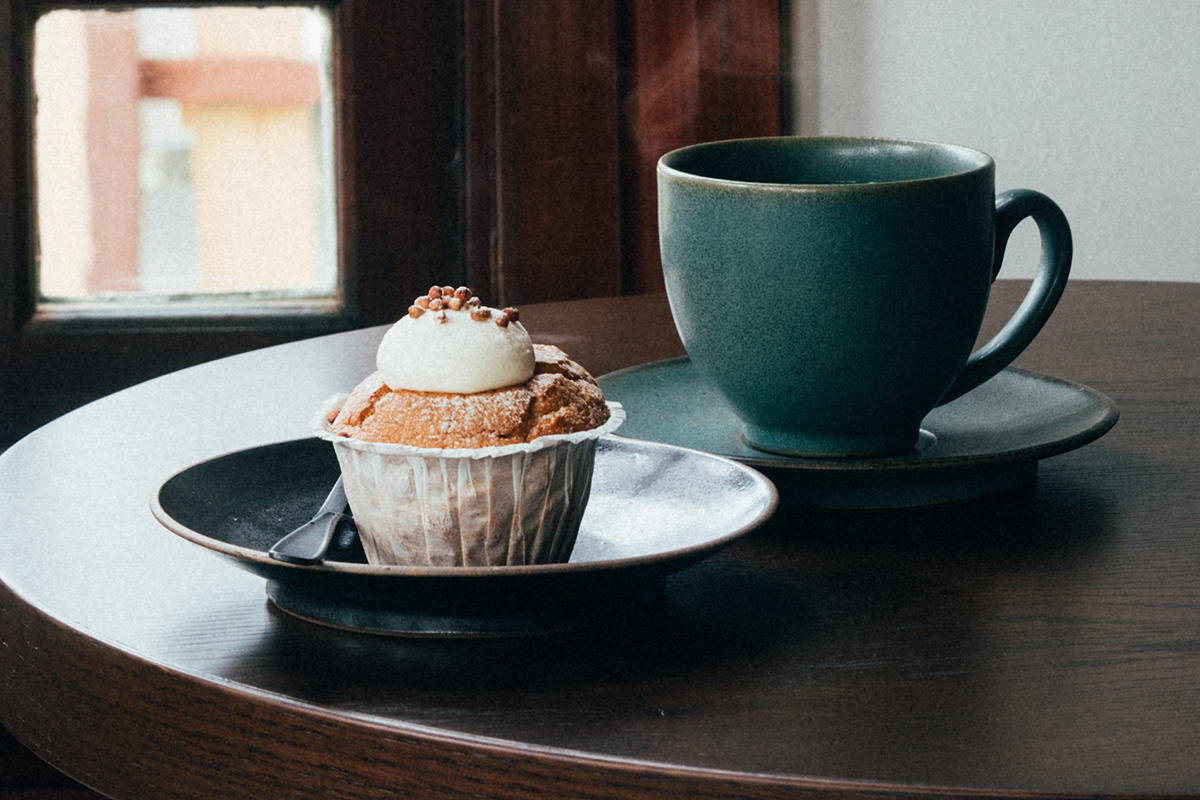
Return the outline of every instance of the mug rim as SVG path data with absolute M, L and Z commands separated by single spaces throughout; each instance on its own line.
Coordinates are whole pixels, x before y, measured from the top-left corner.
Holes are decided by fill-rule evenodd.
M 798 191 L 859 191 L 873 187 L 906 186 L 956 179 L 994 169 L 994 160 L 990 155 L 977 149 L 957 144 L 907 138 L 856 136 L 768 136 L 764 137 L 747 137 L 695 143 L 676 148 L 662 155 L 657 162 L 657 174 L 680 180 L 723 186 Z M 862 145 L 892 146 L 897 145 L 928 149 L 932 148 L 976 161 L 974 165 L 936 175 L 907 179 L 839 183 L 829 182 L 785 182 L 745 180 L 710 176 L 681 169 L 668 163 L 683 155 L 704 150 L 716 150 L 752 144 L 778 143 L 782 144 L 803 142 L 833 146 L 839 143 Z

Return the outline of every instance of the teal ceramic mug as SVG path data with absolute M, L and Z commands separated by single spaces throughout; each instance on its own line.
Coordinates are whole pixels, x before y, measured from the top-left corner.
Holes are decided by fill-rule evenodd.
M 1055 307 L 1067 281 L 1072 254 L 1070 227 L 1058 206 L 1046 196 L 1026 189 L 995 195 L 993 159 L 981 152 L 956 145 L 889 139 L 785 137 L 708 142 L 669 152 L 658 163 L 660 245 L 667 293 L 681 341 L 701 376 L 722 394 L 742 423 L 745 441 L 758 449 L 798 456 L 874 457 L 911 451 L 920 440 L 920 421 L 935 407 L 967 392 L 1002 370 L 1033 340 Z M 996 337 L 972 354 L 1010 232 L 1027 216 L 1038 223 L 1043 256 L 1028 296 Z

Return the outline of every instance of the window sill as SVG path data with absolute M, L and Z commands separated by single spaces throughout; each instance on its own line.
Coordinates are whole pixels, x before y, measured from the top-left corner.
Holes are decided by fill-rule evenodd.
M 356 319 L 337 298 L 305 300 L 253 298 L 221 302 L 197 302 L 169 300 L 70 302 L 44 304 L 20 330 L 21 337 L 113 333 L 182 333 L 190 331 L 209 333 L 232 331 L 286 332 L 298 335 L 316 335 L 356 327 Z

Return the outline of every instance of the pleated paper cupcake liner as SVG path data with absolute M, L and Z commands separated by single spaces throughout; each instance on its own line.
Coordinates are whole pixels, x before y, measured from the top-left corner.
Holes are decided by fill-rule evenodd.
M 506 566 L 564 562 L 569 559 L 590 494 L 594 456 L 599 438 L 618 429 L 626 416 L 618 403 L 608 403 L 611 418 L 602 425 L 589 431 L 541 437 L 528 443 L 473 449 L 443 449 L 364 441 L 330 433 L 329 412 L 344 403 L 345 395 L 330 399 L 314 421 L 314 433 L 334 444 L 350 505 L 370 564 L 431 566 Z

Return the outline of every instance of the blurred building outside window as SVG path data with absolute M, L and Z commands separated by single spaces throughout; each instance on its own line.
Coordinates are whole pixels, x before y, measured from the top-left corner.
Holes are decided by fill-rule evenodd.
M 136 301 L 329 298 L 338 292 L 331 86 L 331 25 L 327 10 L 301 7 L 214 7 L 51 11 L 38 19 L 34 35 L 36 237 L 39 297 L 41 304 Z

